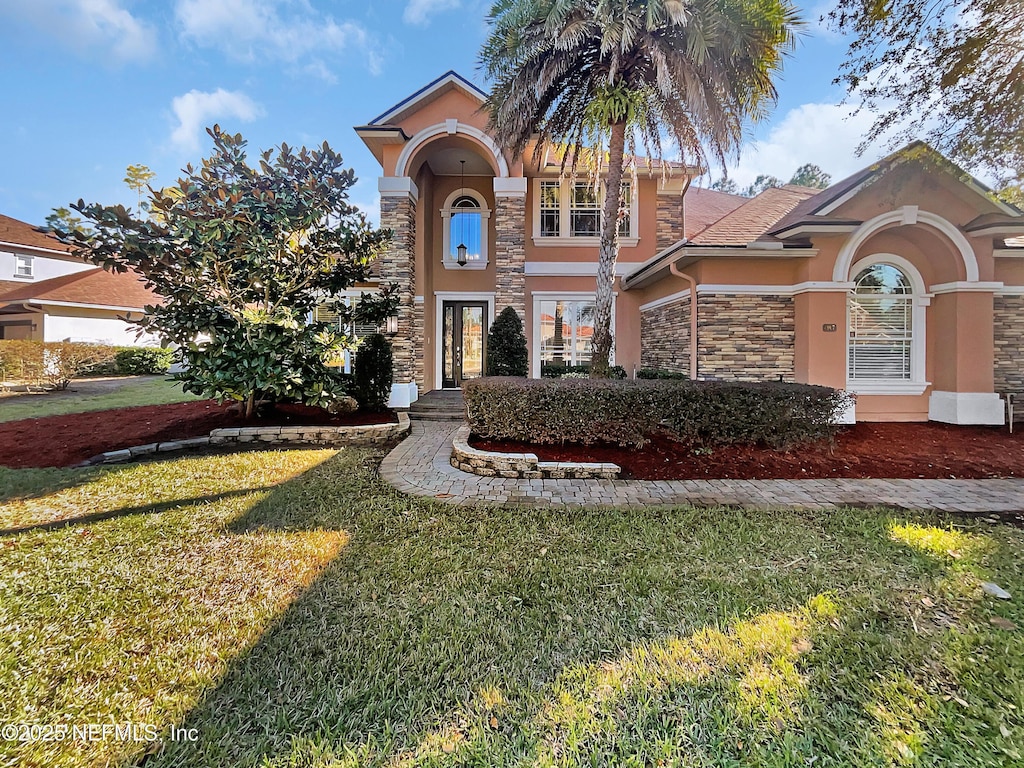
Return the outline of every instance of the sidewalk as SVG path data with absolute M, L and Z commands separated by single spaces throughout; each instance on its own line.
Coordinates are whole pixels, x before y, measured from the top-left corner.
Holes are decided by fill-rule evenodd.
M 525 480 L 478 476 L 449 466 L 453 435 L 460 423 L 413 421 L 410 435 L 381 462 L 381 476 L 397 490 L 411 495 L 435 498 L 451 504 L 521 503 L 550 506 L 569 505 L 580 506 L 721 505 L 750 508 L 777 508 L 827 509 L 842 506 L 888 506 L 897 508 L 962 512 L 1024 512 L 1024 479 L 947 480 L 869 479 L 764 480 L 760 481 L 722 480 L 641 481 L 637 480 Z

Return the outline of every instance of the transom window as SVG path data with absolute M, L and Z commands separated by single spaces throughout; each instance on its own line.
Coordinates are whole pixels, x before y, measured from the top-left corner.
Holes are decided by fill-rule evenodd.
M 31 278 L 33 275 L 33 256 L 15 255 L 15 276 L 23 278 Z
M 540 244 L 570 244 L 573 238 L 592 245 L 600 236 L 604 197 L 603 187 L 596 187 L 592 181 L 572 181 L 540 180 L 536 185 L 537 199 L 535 210 L 534 238 Z M 632 225 L 635 217 L 632 182 L 623 182 L 618 231 L 620 240 L 634 241 L 637 236 Z M 635 242 L 627 242 L 626 245 L 635 245 Z
M 861 270 L 854 279 L 855 287 L 849 302 L 849 318 L 848 377 L 851 382 L 909 382 L 915 380 L 915 307 L 913 286 L 907 275 L 894 265 L 880 262 Z
M 461 189 L 450 195 L 441 213 L 444 225 L 443 262 L 446 269 L 483 269 L 487 264 L 487 241 L 489 213 L 481 197 L 471 190 Z M 461 244 L 466 247 L 466 265 L 458 265 L 458 248 Z

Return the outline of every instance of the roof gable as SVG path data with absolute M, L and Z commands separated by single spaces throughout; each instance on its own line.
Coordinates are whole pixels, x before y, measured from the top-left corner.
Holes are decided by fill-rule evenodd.
M 482 104 L 488 95 L 468 80 L 453 70 L 449 71 L 393 106 L 369 122 L 367 127 L 388 125 L 397 122 L 448 92 L 452 90 L 460 90 L 471 98 Z

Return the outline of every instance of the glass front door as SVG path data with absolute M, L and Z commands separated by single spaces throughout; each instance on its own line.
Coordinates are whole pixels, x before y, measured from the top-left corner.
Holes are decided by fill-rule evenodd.
M 443 388 L 457 388 L 462 386 L 463 381 L 480 377 L 484 374 L 486 341 L 488 330 L 487 302 L 443 302 L 442 384 Z

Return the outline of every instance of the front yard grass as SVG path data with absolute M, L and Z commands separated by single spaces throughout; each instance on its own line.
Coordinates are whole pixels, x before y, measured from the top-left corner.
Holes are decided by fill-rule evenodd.
M 348 450 L 261 452 L 186 458 L 109 469 L 0 471 L 0 723 L 137 723 L 196 730 L 198 740 L 153 744 L 116 740 L 23 743 L 0 740 L 0 766 L 135 765 L 152 746 L 146 766 L 295 766 L 587 765 L 770 766 L 1010 766 L 1024 762 L 1024 636 L 1008 622 L 1024 627 L 1023 531 L 1005 525 L 872 510 L 794 512 L 699 509 L 598 511 L 452 507 L 401 497 L 376 478 L 376 454 Z M 1014 594 L 1008 603 L 983 596 L 980 583 L 992 579 Z
M 134 406 L 159 405 L 202 399 L 182 391 L 180 384 L 163 376 L 141 376 L 128 379 L 123 383 L 115 380 L 116 388 L 89 394 L 75 392 L 76 387 L 84 387 L 88 380 L 72 383 L 69 391 L 0 397 L 0 422 L 4 422 Z

